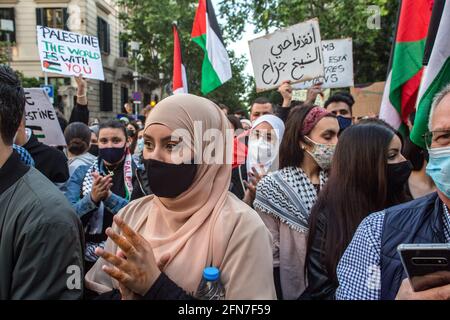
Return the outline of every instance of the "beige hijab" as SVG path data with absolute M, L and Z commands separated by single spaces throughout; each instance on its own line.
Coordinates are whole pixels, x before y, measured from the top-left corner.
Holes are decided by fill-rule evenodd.
M 275 297 L 272 274 L 272 258 L 270 234 L 255 212 L 228 191 L 231 177 L 231 164 L 199 164 L 192 186 L 175 199 L 161 199 L 155 196 L 149 196 L 132 202 L 119 213 L 128 224 L 151 243 L 157 262 L 167 253 L 170 258 L 163 271 L 176 283 L 189 293 L 194 293 L 199 285 L 204 268 L 211 265 L 219 267 L 222 273 L 221 279 L 225 286 L 227 299 L 269 299 Z M 188 94 L 178 94 L 162 100 L 150 114 L 146 122 L 146 129 L 153 124 L 162 124 L 173 130 L 185 128 L 194 139 L 194 122 L 201 121 L 203 134 L 207 129 L 219 129 L 222 134 L 222 141 L 210 142 L 202 142 L 201 153 L 212 143 L 218 143 L 223 149 L 224 163 L 228 153 L 232 153 L 232 145 L 225 145 L 225 131 L 230 128 L 229 121 L 217 106 L 207 99 Z M 98 292 L 104 292 L 118 286 L 100 268 L 106 261 L 100 259 L 86 276 L 86 286 Z M 117 248 L 113 242 L 108 239 L 105 249 L 111 252 L 117 252 Z M 244 283 L 253 275 L 255 284 Z M 171 183 L 171 181 L 161 181 L 161 183 Z M 253 266 L 261 270 L 252 270 Z M 260 273 L 255 277 L 255 271 Z

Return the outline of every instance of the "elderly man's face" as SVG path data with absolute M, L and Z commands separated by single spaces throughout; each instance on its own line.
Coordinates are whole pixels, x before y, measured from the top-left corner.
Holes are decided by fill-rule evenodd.
M 450 94 L 445 97 L 441 101 L 436 108 L 433 114 L 431 121 L 431 130 L 433 133 L 431 144 L 431 148 L 435 148 L 444 147 L 450 146 L 450 139 L 449 135 L 450 131 Z

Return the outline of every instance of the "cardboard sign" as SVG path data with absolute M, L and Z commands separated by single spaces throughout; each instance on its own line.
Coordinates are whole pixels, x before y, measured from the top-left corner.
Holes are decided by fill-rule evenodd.
M 293 86 L 294 89 L 307 89 L 318 83 L 323 83 L 322 88 L 342 88 L 354 86 L 353 65 L 352 41 L 351 37 L 346 39 L 332 40 L 322 40 L 322 48 L 324 63 L 324 76 L 311 80 L 299 83 Z
M 38 47 L 40 56 L 42 71 L 49 72 L 70 76 L 76 76 L 81 75 L 86 78 L 104 80 L 103 68 L 99 44 L 97 37 L 75 33 L 67 31 L 40 26 L 37 26 Z
M 279 87 L 283 81 L 289 80 L 293 83 L 312 79 L 324 76 L 324 71 L 321 40 L 318 19 L 314 19 L 286 28 L 278 30 L 271 34 L 249 41 L 249 46 L 256 84 L 257 91 L 259 92 L 268 90 Z
M 26 127 L 32 129 L 34 134 L 40 142 L 52 146 L 65 146 L 66 142 L 57 118 L 57 115 L 48 97 L 43 88 L 26 88 L 25 91 L 26 103 L 25 107 Z
M 385 82 L 375 82 L 375 83 L 362 87 L 363 86 L 351 88 L 351 93 L 355 100 L 355 103 L 352 108 L 353 116 L 357 118 L 368 116 L 369 117 L 374 117 L 379 115 L 380 108 L 383 96 L 384 90 Z

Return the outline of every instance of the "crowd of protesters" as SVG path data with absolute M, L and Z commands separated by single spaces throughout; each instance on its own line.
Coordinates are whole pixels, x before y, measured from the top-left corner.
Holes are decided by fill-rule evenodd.
M 426 151 L 417 146 L 382 120 L 375 118 L 360 120 L 353 118 L 353 97 L 347 92 L 338 92 L 329 97 L 322 108 L 314 104 L 321 91 L 320 84 L 309 89 L 306 102 L 292 100 L 292 85 L 287 80 L 278 88 L 283 104 L 277 105 L 260 96 L 249 107 L 249 120 L 239 113 L 231 114 L 227 106 L 190 94 L 178 94 L 165 98 L 141 116 L 135 115 L 131 104 L 127 103 L 122 117 L 100 121 L 90 120 L 86 80 L 77 77 L 77 99 L 68 121 L 60 116 L 66 144 L 62 150 L 41 143 L 26 124 L 24 91 L 14 71 L 3 64 L 0 68 L 0 299 L 194 299 L 205 267 L 218 267 L 226 299 L 318 299 L 441 299 L 450 297 L 450 284 L 414 293 L 395 248 L 402 243 L 450 243 L 450 85 L 437 95 L 431 109 Z M 376 273 L 376 285 L 367 285 Z M 414 123 L 414 114 L 409 120 L 410 130 Z

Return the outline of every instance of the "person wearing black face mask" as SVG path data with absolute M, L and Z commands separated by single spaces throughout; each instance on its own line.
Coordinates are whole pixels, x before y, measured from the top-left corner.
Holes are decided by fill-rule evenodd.
M 107 237 L 105 233 L 106 228 L 111 226 L 113 216 L 129 202 L 136 184 L 136 166 L 131 156 L 126 128 L 123 124 L 115 120 L 99 125 L 98 156 L 92 165 L 80 166 L 73 174 L 67 183 L 65 195 L 76 211 L 84 226 L 86 243 L 85 258 L 86 272 L 98 259 L 94 252 L 95 247 L 102 246 Z
M 96 253 L 101 257 L 86 276 L 86 288 L 94 290 L 109 288 L 114 293 L 119 291 L 122 299 L 193 299 L 201 279 L 204 268 L 213 265 L 220 266 L 220 276 L 225 292 L 225 299 L 275 299 L 275 290 L 273 280 L 271 243 L 270 233 L 256 213 L 248 206 L 228 191 L 231 179 L 231 154 L 233 141 L 229 121 L 217 105 L 204 98 L 188 94 L 176 94 L 159 102 L 147 119 L 144 134 L 145 145 L 143 154 L 149 182 L 154 195 L 139 199 L 131 203 L 113 218 L 115 223 L 107 232 L 109 237 L 104 249 L 97 249 Z M 132 245 L 134 249 L 122 251 L 124 243 L 120 239 L 130 242 L 131 238 L 141 240 L 139 247 Z M 113 256 L 118 258 L 113 260 L 118 272 L 112 275 L 108 266 Z M 124 272 L 129 272 L 127 284 L 122 283 Z M 215 139 L 206 138 L 211 132 L 215 132 Z M 199 135 L 194 130 L 201 123 Z M 123 236 L 117 237 L 119 231 Z
M 324 106 L 328 111 L 336 115 L 339 123 L 340 129 L 340 133 L 347 128 L 353 124 L 352 115 L 352 107 L 354 103 L 354 99 L 353 99 L 352 95 L 346 92 L 338 92 L 330 97 L 325 103 Z
M 340 136 L 333 159 L 328 182 L 311 211 L 309 226 L 309 234 L 306 258 L 306 271 L 309 285 L 300 299 L 322 300 L 327 299 L 335 299 L 335 292 L 339 285 L 336 272 L 339 260 L 344 253 L 359 225 L 369 214 L 410 200 L 405 191 L 406 184 L 411 171 L 411 164 L 402 156 L 402 138 L 391 127 L 381 120 L 371 119 L 359 123 L 345 130 Z
M 89 128 L 91 132 L 91 140 L 90 147 L 88 152 L 96 157 L 98 157 L 98 141 L 99 125 L 97 124 L 89 127 Z

